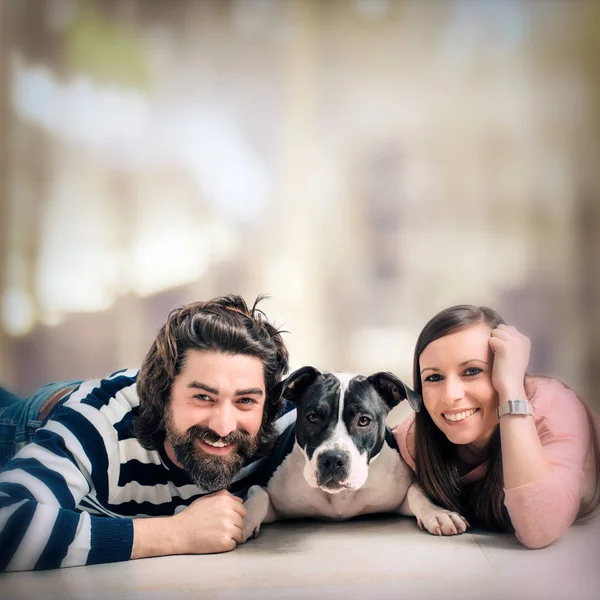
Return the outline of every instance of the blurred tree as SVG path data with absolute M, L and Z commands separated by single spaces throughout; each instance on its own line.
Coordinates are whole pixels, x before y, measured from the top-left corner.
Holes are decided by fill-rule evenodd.
M 96 79 L 136 86 L 145 89 L 151 85 L 152 75 L 143 39 L 135 27 L 126 23 L 116 14 L 111 18 L 102 13 L 90 2 L 79 4 L 75 14 L 69 24 L 65 38 L 65 61 L 72 70 L 87 73 Z M 131 3 L 125 0 L 122 5 Z M 114 10 L 120 10 L 118 4 Z
M 8 0 L 5 4 L 11 13 L 8 20 L 13 31 L 12 48 L 28 63 L 47 66 L 55 76 L 64 77 L 77 73 L 86 74 L 99 81 L 122 84 L 147 89 L 154 82 L 147 49 L 136 16 L 143 6 L 136 0 L 105 1 L 85 0 L 78 2 L 40 2 L 36 0 Z

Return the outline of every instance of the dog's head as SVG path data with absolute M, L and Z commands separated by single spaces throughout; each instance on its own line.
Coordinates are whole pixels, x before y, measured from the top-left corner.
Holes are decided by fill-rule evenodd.
M 355 490 L 361 487 L 367 479 L 369 464 L 380 452 L 385 442 L 385 420 L 390 410 L 405 398 L 414 410 L 420 410 L 421 398 L 417 394 L 391 373 L 380 372 L 367 377 L 342 373 L 321 372 L 312 367 L 303 367 L 290 375 L 283 384 L 282 397 L 293 401 L 297 405 L 296 442 L 304 452 L 306 459 L 304 475 L 308 483 L 329 493 L 335 493 L 345 489 Z

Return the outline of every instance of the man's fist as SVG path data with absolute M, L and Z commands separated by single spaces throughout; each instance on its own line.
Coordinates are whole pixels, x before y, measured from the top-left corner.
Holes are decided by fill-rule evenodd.
M 179 554 L 199 554 L 223 552 L 233 550 L 242 540 L 242 534 L 244 527 L 244 517 L 246 512 L 242 500 L 226 491 L 223 490 L 198 499 L 178 514 L 172 517 L 176 535 L 178 539 Z

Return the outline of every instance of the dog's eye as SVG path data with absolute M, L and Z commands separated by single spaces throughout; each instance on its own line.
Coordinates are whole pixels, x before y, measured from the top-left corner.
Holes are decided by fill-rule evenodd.
M 312 424 L 317 424 L 320 422 L 319 421 L 318 417 L 314 414 L 310 413 L 312 414 L 307 414 L 306 417 L 307 421 Z
M 372 420 L 368 417 L 364 416 L 361 416 L 358 420 L 358 422 L 357 422 L 360 427 L 365 427 L 371 424 Z

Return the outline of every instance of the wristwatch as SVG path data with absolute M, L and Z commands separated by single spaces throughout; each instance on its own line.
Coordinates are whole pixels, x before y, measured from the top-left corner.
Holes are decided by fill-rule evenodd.
M 509 400 L 498 407 L 497 412 L 498 419 L 507 414 L 512 415 L 534 415 L 532 407 L 528 400 L 517 399 L 513 400 Z

